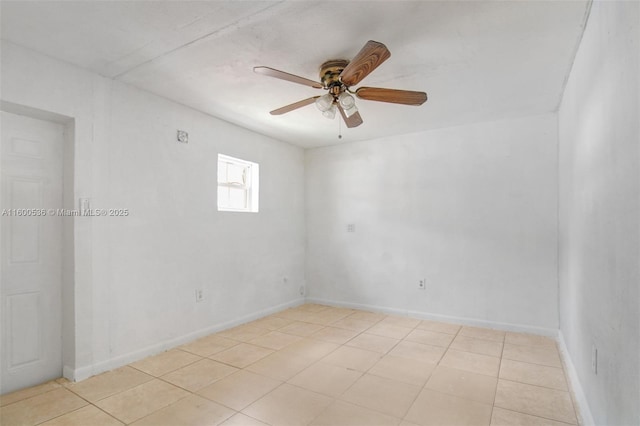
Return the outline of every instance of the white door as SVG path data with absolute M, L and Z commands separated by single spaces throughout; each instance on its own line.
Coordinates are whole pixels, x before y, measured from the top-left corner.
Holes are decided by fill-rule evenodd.
M 1 312 L 0 393 L 6 393 L 62 376 L 61 314 L 62 260 L 62 218 L 49 213 L 43 217 L 41 209 L 62 209 L 62 190 L 64 126 L 60 124 L 26 117 L 1 111 L 1 207 L 2 211 L 0 235 L 1 239 Z

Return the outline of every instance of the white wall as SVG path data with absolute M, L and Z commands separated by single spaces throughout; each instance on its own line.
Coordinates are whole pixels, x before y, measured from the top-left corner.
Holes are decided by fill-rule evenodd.
M 560 327 L 574 366 L 591 409 L 596 425 L 640 425 L 640 304 L 638 288 L 640 284 L 640 131 L 639 42 L 640 2 L 606 2 L 594 1 L 588 23 L 564 95 L 559 113 L 560 243 Z M 598 375 L 591 373 L 591 356 L 592 344 L 598 348 Z
M 307 280 L 310 298 L 427 314 L 471 319 L 485 324 L 506 323 L 530 328 L 557 329 L 557 122 L 554 114 L 528 118 L 463 126 L 359 143 L 351 143 L 306 151 Z M 427 290 L 417 290 L 418 280 L 426 277 Z M 347 233 L 348 223 L 355 223 L 355 233 Z
M 75 355 L 65 357 L 67 373 L 83 377 L 155 352 L 191 337 L 299 300 L 299 286 L 304 284 L 305 227 L 304 222 L 304 150 L 240 128 L 204 114 L 3 41 L 2 48 L 2 100 L 75 118 L 75 198 L 90 197 L 94 208 L 129 208 L 130 217 L 77 218 L 75 224 L 75 323 L 75 347 L 66 347 Z M 260 163 L 260 213 L 219 213 L 216 208 L 216 173 L 218 152 Z M 190 132 L 190 142 L 186 145 L 176 143 L 176 128 Z M 195 288 L 204 288 L 205 301 L 195 304 Z

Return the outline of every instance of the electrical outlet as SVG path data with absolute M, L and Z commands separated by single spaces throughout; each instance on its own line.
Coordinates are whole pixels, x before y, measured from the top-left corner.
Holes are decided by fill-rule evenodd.
M 347 224 L 347 232 L 353 233 L 354 231 L 355 233 L 355 224 Z
M 426 287 L 426 279 L 420 279 L 418 283 L 418 289 L 424 290 Z
M 598 351 L 595 345 L 592 345 L 591 363 L 591 367 L 592 371 L 596 376 L 597 374 L 597 367 L 598 355 Z
M 306 291 L 305 290 L 305 286 L 300 286 L 299 288 L 299 292 L 301 296 L 304 296 Z
M 203 289 L 197 289 L 196 288 L 195 293 L 196 302 L 202 302 L 204 299 Z

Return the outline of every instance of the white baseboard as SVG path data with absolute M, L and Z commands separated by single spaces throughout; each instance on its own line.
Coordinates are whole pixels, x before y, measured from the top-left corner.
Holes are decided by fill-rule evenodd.
M 421 311 L 406 310 L 394 308 L 346 302 L 314 298 L 306 298 L 306 302 L 319 304 L 378 312 L 421 319 L 440 321 L 464 325 L 490 328 L 507 331 L 522 332 L 557 338 L 558 330 L 556 329 L 527 325 L 515 324 L 461 317 L 435 314 Z
M 578 409 L 576 411 L 581 418 L 578 419 L 581 426 L 593 426 L 595 423 L 591 412 L 583 389 L 576 370 L 566 345 L 562 331 L 559 330 L 557 339 L 560 352 L 564 366 L 566 375 L 570 382 L 570 386 L 573 391 L 573 396 Z
M 299 306 L 305 302 L 304 298 L 299 298 L 294 300 L 225 322 L 216 324 L 157 344 L 90 365 L 77 368 L 73 368 L 69 366 L 63 366 L 63 374 L 66 379 L 73 381 L 80 381 L 95 375 L 118 368 L 139 360 L 187 343 L 202 337 L 258 319 L 288 308 Z

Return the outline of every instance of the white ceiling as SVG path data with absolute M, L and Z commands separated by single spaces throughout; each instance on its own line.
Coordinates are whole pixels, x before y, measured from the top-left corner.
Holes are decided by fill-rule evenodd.
M 460 124 L 555 111 L 585 23 L 589 0 L 565 1 L 321 1 L 83 1 L 1 1 L 2 38 L 157 94 L 253 130 L 306 148 L 338 143 L 338 118 L 330 122 L 312 105 L 281 116 L 271 116 L 268 111 L 323 92 L 319 90 L 252 73 L 253 66 L 264 65 L 316 80 L 319 65 L 327 59 L 352 58 L 369 38 L 387 44 L 392 56 L 359 85 L 426 91 L 430 99 L 420 107 L 357 100 L 364 124 L 352 130 L 342 127 L 343 141 L 362 140 Z

